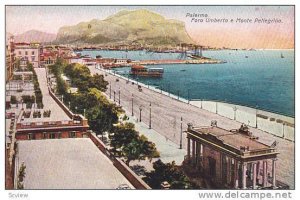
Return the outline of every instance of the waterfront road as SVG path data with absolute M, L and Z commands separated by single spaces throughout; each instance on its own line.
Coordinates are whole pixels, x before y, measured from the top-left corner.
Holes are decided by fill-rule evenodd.
M 180 142 L 181 124 L 181 116 L 182 118 L 183 130 L 187 130 L 187 123 L 191 123 L 195 126 L 210 126 L 212 120 L 217 120 L 218 126 L 227 129 L 236 129 L 240 127 L 241 123 L 221 116 L 180 101 L 176 99 L 144 87 L 140 93 L 137 84 L 127 83 L 126 79 L 118 78 L 120 81 L 116 81 L 117 77 L 111 74 L 102 71 L 92 66 L 89 66 L 91 73 L 106 74 L 105 78 L 110 84 L 106 92 L 107 95 L 118 104 L 119 102 L 119 90 L 120 92 L 120 105 L 131 114 L 132 108 L 132 101 L 133 103 L 133 112 L 135 117 L 140 121 L 140 112 L 141 114 L 141 122 L 149 126 L 150 120 L 150 102 L 151 104 L 151 127 L 157 132 L 162 135 L 168 140 L 172 141 L 179 146 Z M 260 130 L 251 127 L 250 130 L 254 135 L 259 137 L 259 141 L 264 143 L 270 145 L 276 140 L 278 143 L 277 147 L 280 153 L 278 156 L 277 169 L 277 179 L 290 185 L 291 188 L 294 188 L 294 142 L 289 141 L 269 134 Z M 183 133 L 183 148 L 186 148 L 186 135 Z M 269 163 L 267 167 L 271 167 L 271 163 Z

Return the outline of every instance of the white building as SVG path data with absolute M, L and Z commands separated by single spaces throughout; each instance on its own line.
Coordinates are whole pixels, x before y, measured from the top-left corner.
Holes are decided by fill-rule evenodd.
M 40 48 L 41 48 L 39 44 L 31 43 L 15 43 L 15 48 L 14 50 L 16 58 L 22 59 L 23 57 L 23 60 L 27 60 L 28 62 L 32 63 L 35 68 L 38 67 L 40 67 Z

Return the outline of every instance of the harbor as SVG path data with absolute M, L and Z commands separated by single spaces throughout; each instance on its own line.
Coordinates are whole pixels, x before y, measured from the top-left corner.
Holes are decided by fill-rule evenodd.
M 153 129 L 164 137 L 166 141 L 170 140 L 180 147 L 181 142 L 184 149 L 187 146 L 186 139 L 181 140 L 180 134 L 181 128 L 181 123 L 183 131 L 187 129 L 187 124 L 191 123 L 195 126 L 209 126 L 212 119 L 217 121 L 219 127 L 229 130 L 240 127 L 243 123 L 220 115 L 216 113 L 209 111 L 188 103 L 188 100 L 179 97 L 149 86 L 145 84 L 134 82 L 134 84 L 126 83 L 128 79 L 112 72 L 113 71 L 100 70 L 91 66 L 89 68 L 92 74 L 104 74 L 110 84 L 106 94 L 113 101 L 120 105 L 129 113 L 130 113 L 138 119 L 147 126 L 150 122 L 150 102 L 151 104 L 151 128 Z M 281 169 L 277 173 L 278 180 L 284 180 L 292 189 L 294 186 L 293 180 L 294 174 L 294 168 L 291 167 L 294 162 L 294 142 L 277 136 L 258 129 L 254 127 L 250 127 L 250 131 L 264 143 L 270 146 L 276 140 L 278 143 L 276 148 L 281 152 L 278 156 L 279 161 L 277 167 Z M 142 86 L 142 91 L 139 91 L 138 86 Z M 182 138 L 186 137 L 185 132 Z M 244 120 L 246 115 L 242 115 L 243 116 Z

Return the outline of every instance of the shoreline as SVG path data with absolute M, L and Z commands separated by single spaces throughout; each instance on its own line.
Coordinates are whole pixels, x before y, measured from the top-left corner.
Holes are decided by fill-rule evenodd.
M 178 96 L 167 91 L 166 91 L 156 88 L 156 86 L 150 85 L 148 85 L 142 82 L 138 82 L 138 81 L 131 78 L 126 77 L 117 73 L 114 73 L 114 70 L 109 69 L 105 69 L 101 68 L 102 69 L 97 69 L 103 71 L 106 73 L 108 73 L 114 76 L 117 76 L 126 80 L 128 80 L 144 87 L 152 90 L 159 93 L 164 94 L 171 97 L 171 98 L 179 100 L 185 103 L 189 102 L 188 101 L 192 102 L 201 101 L 207 101 L 211 102 L 229 104 L 229 105 L 243 107 L 247 109 L 252 109 L 256 110 L 261 114 L 265 114 L 272 115 L 281 116 L 286 119 L 286 118 L 290 118 L 287 120 L 291 121 L 295 121 L 295 117 L 290 115 L 286 115 L 279 112 L 274 111 L 270 110 L 257 109 L 254 107 L 248 105 L 242 104 L 236 104 L 232 102 L 227 102 L 219 100 L 219 101 L 212 99 L 191 99 L 189 100 L 184 97 L 180 96 L 178 98 Z
M 181 122 L 180 118 L 182 117 L 183 130 L 187 129 L 187 123 L 192 123 L 195 127 L 202 126 L 209 126 L 212 120 L 217 120 L 219 126 L 227 130 L 234 129 L 240 127 L 243 122 L 237 121 L 195 106 L 188 103 L 186 99 L 179 98 L 176 96 L 163 91 L 161 93 L 159 89 L 153 89 L 144 84 L 137 83 L 144 89 L 139 93 L 136 80 L 133 84 L 125 84 L 128 79 L 118 75 L 114 76 L 114 74 L 106 73 L 108 76 L 105 76 L 105 70 L 98 70 L 94 67 L 89 66 L 92 74 L 103 74 L 106 80 L 108 80 L 109 84 L 108 90 L 105 92 L 116 104 L 121 106 L 125 109 L 133 112 L 135 116 L 139 118 L 140 114 L 142 113 L 141 117 L 143 123 L 147 125 L 149 124 L 149 103 L 152 102 L 152 129 L 170 140 L 179 146 L 180 140 L 180 126 Z M 261 142 L 267 145 L 270 145 L 277 141 L 277 148 L 280 150 L 278 166 L 281 170 L 278 173 L 278 179 L 284 181 L 294 188 L 294 183 L 293 178 L 294 172 L 290 165 L 290 164 L 294 163 L 294 142 L 276 134 L 272 134 L 257 128 L 249 126 L 250 130 L 254 136 L 258 137 Z M 182 144 L 183 148 L 186 148 L 187 143 L 184 132 Z M 242 113 L 238 112 L 237 115 L 243 118 L 248 116 L 239 115 Z M 121 101 L 119 101 L 118 91 L 120 91 L 120 97 Z M 112 95 L 110 97 L 110 90 Z M 139 109 L 142 108 L 142 112 Z M 113 95 L 115 92 L 116 96 Z M 272 127 L 275 122 L 273 122 Z

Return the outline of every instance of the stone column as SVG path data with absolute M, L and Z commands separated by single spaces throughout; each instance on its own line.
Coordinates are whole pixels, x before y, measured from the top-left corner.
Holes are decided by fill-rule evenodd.
M 190 151 L 190 140 L 192 139 L 188 138 L 187 139 L 187 151 L 188 161 L 190 161 L 190 156 L 191 158 Z
M 273 188 L 276 188 L 276 163 L 277 159 L 275 158 L 276 159 L 272 159 L 272 184 Z
M 261 178 L 260 173 L 260 161 L 257 161 L 256 171 L 257 175 L 256 174 L 257 179 L 257 183 L 260 184 L 260 178 L 261 180 L 260 176 Z
M 227 183 L 231 184 L 229 183 L 231 183 L 231 180 L 232 176 L 231 178 L 232 172 L 231 174 L 232 169 L 231 171 L 232 167 L 232 158 L 230 157 L 228 157 L 228 164 L 227 168 L 228 166 L 227 171 Z
M 256 190 L 256 182 L 257 174 L 256 170 L 257 164 L 256 163 L 252 163 L 252 170 L 253 168 L 252 172 L 253 176 L 252 175 L 253 181 L 252 185 L 254 190 L 255 188 Z
M 268 183 L 267 178 L 267 162 L 265 159 L 263 162 L 263 187 L 267 187 L 267 181 Z
M 233 186 L 236 190 L 237 189 L 239 185 L 238 184 L 238 161 L 234 159 L 233 158 L 234 162 L 234 171 L 233 182 Z
M 197 167 L 198 165 L 199 161 L 198 163 L 199 159 L 199 143 L 197 140 L 195 143 L 195 150 L 196 148 L 195 155 L 195 161 Z
M 246 175 L 247 167 L 247 163 L 242 163 L 242 189 L 246 189 L 247 188 L 246 183 Z
M 196 141 L 192 140 L 192 162 L 194 165 L 195 161 L 195 142 Z
M 203 144 L 200 143 L 200 155 L 202 158 L 203 154 Z

